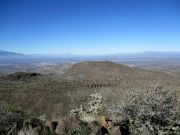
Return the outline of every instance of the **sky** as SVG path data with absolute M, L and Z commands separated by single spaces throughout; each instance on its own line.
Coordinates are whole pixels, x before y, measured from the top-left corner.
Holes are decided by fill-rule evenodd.
M 0 0 L 0 50 L 13 51 L 28 54 L 65 54 L 69 53 L 74 54 L 108 54 L 130 52 L 153 51 L 180 51 L 180 0 Z

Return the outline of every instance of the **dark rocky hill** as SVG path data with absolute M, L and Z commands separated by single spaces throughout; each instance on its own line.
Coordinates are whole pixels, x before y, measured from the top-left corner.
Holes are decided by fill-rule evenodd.
M 33 79 L 42 75 L 38 73 L 23 72 L 14 72 L 16 73 L 9 74 L 5 76 L 0 77 L 5 80 L 16 81 L 26 81 L 30 79 Z

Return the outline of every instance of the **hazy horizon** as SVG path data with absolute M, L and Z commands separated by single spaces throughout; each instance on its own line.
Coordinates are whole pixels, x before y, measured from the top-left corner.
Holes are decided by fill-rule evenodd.
M 49 52 L 45 53 L 30 53 L 18 52 L 6 50 L 0 50 L 0 51 L 9 52 L 27 55 L 55 55 L 53 56 L 58 55 L 67 55 L 68 57 L 68 55 L 87 56 L 85 55 L 90 56 L 97 56 L 112 55 L 116 55 L 120 54 L 118 55 L 134 54 L 138 54 L 147 53 L 145 54 L 152 53 L 162 53 L 166 54 L 171 53 L 169 54 L 174 53 L 180 53 L 180 51 L 158 51 L 150 50 L 144 51 L 130 52 L 126 52 L 110 53 L 103 53 L 105 54 L 101 53 L 93 54 L 89 54 L 85 53 L 87 54 L 73 53 L 47 53 Z

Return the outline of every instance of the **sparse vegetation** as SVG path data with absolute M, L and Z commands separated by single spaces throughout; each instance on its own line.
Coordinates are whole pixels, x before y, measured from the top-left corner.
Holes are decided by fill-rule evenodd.
M 103 97 L 99 94 L 97 93 L 95 94 L 91 94 L 90 96 L 90 100 L 86 105 L 85 103 L 83 107 L 81 104 L 80 108 L 72 109 L 70 112 L 70 116 L 77 117 L 77 118 L 82 120 L 83 121 L 90 122 L 94 121 L 96 117 L 102 113 L 103 107 L 103 99 L 104 101 Z
M 113 112 L 118 119 L 119 122 L 126 121 L 128 121 L 127 125 L 129 126 L 129 131 L 130 129 L 131 134 L 136 135 L 176 135 L 180 134 L 180 120 L 177 115 L 178 113 L 179 115 L 178 101 L 177 101 L 175 93 L 165 90 L 161 87 L 156 86 L 151 89 L 144 91 L 134 91 L 128 94 L 124 99 L 124 104 L 122 105 L 116 106 L 112 109 L 108 110 Z
M 0 107 L 12 114 L 23 114 L 23 120 L 35 118 L 40 119 L 41 127 L 46 130 L 46 121 L 58 120 L 58 123 L 64 123 L 62 127 L 64 133 L 74 134 L 75 133 L 80 135 L 100 132 L 111 132 L 114 128 L 119 131 L 119 126 L 123 126 L 128 127 L 130 132 L 135 135 L 138 134 L 172 134 L 174 135 L 179 134 L 179 122 L 180 114 L 177 108 L 179 100 L 179 83 L 180 77 L 161 72 L 149 71 L 131 68 L 125 66 L 114 64 L 111 62 L 97 62 L 89 64 L 89 61 L 72 67 L 64 76 L 51 76 L 45 75 L 31 76 L 31 73 L 16 73 L 9 76 L 0 76 Z M 163 87 L 152 87 L 152 84 L 158 81 Z M 64 119 L 70 112 L 72 118 Z M 40 114 L 46 116 L 46 119 L 41 120 Z M 77 78 L 82 75 L 86 77 L 82 79 Z M 107 123 L 110 118 L 111 126 Z M 98 119 L 100 119 L 101 123 L 97 123 Z M 107 107 L 109 111 L 105 111 Z M 52 133 L 56 133 L 54 129 Z M 91 68 L 86 68 L 90 65 Z M 21 77 L 16 78 L 21 74 Z M 109 72 L 112 68 L 113 70 Z
M 70 135 L 75 135 L 73 134 L 78 135 L 90 135 L 91 133 L 91 129 L 87 123 L 81 123 L 78 128 L 72 129 L 71 129 L 65 134 Z

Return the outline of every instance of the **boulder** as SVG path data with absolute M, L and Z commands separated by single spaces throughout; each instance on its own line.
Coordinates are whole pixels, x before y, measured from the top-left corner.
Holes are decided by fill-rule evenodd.
M 22 128 L 23 124 L 24 118 L 21 114 L 15 114 L 7 112 L 0 112 L 0 135 L 17 135 L 18 131 Z
M 97 122 L 101 127 L 108 128 L 109 126 L 107 122 L 107 118 L 104 116 L 99 116 L 96 120 Z
M 33 119 L 27 120 L 24 122 L 22 130 L 19 131 L 21 132 L 18 132 L 18 135 L 50 135 L 50 128 L 46 125 L 45 121 L 40 120 L 36 118 L 31 118 Z
M 109 130 L 109 134 L 112 135 L 122 135 L 120 129 L 120 127 L 118 126 L 116 126 L 114 127 Z
M 75 117 L 67 117 L 63 119 L 58 125 L 56 129 L 56 133 L 59 135 L 65 135 L 69 133 L 70 132 L 74 132 L 72 131 L 79 128 L 81 123 L 82 123 L 80 120 Z

